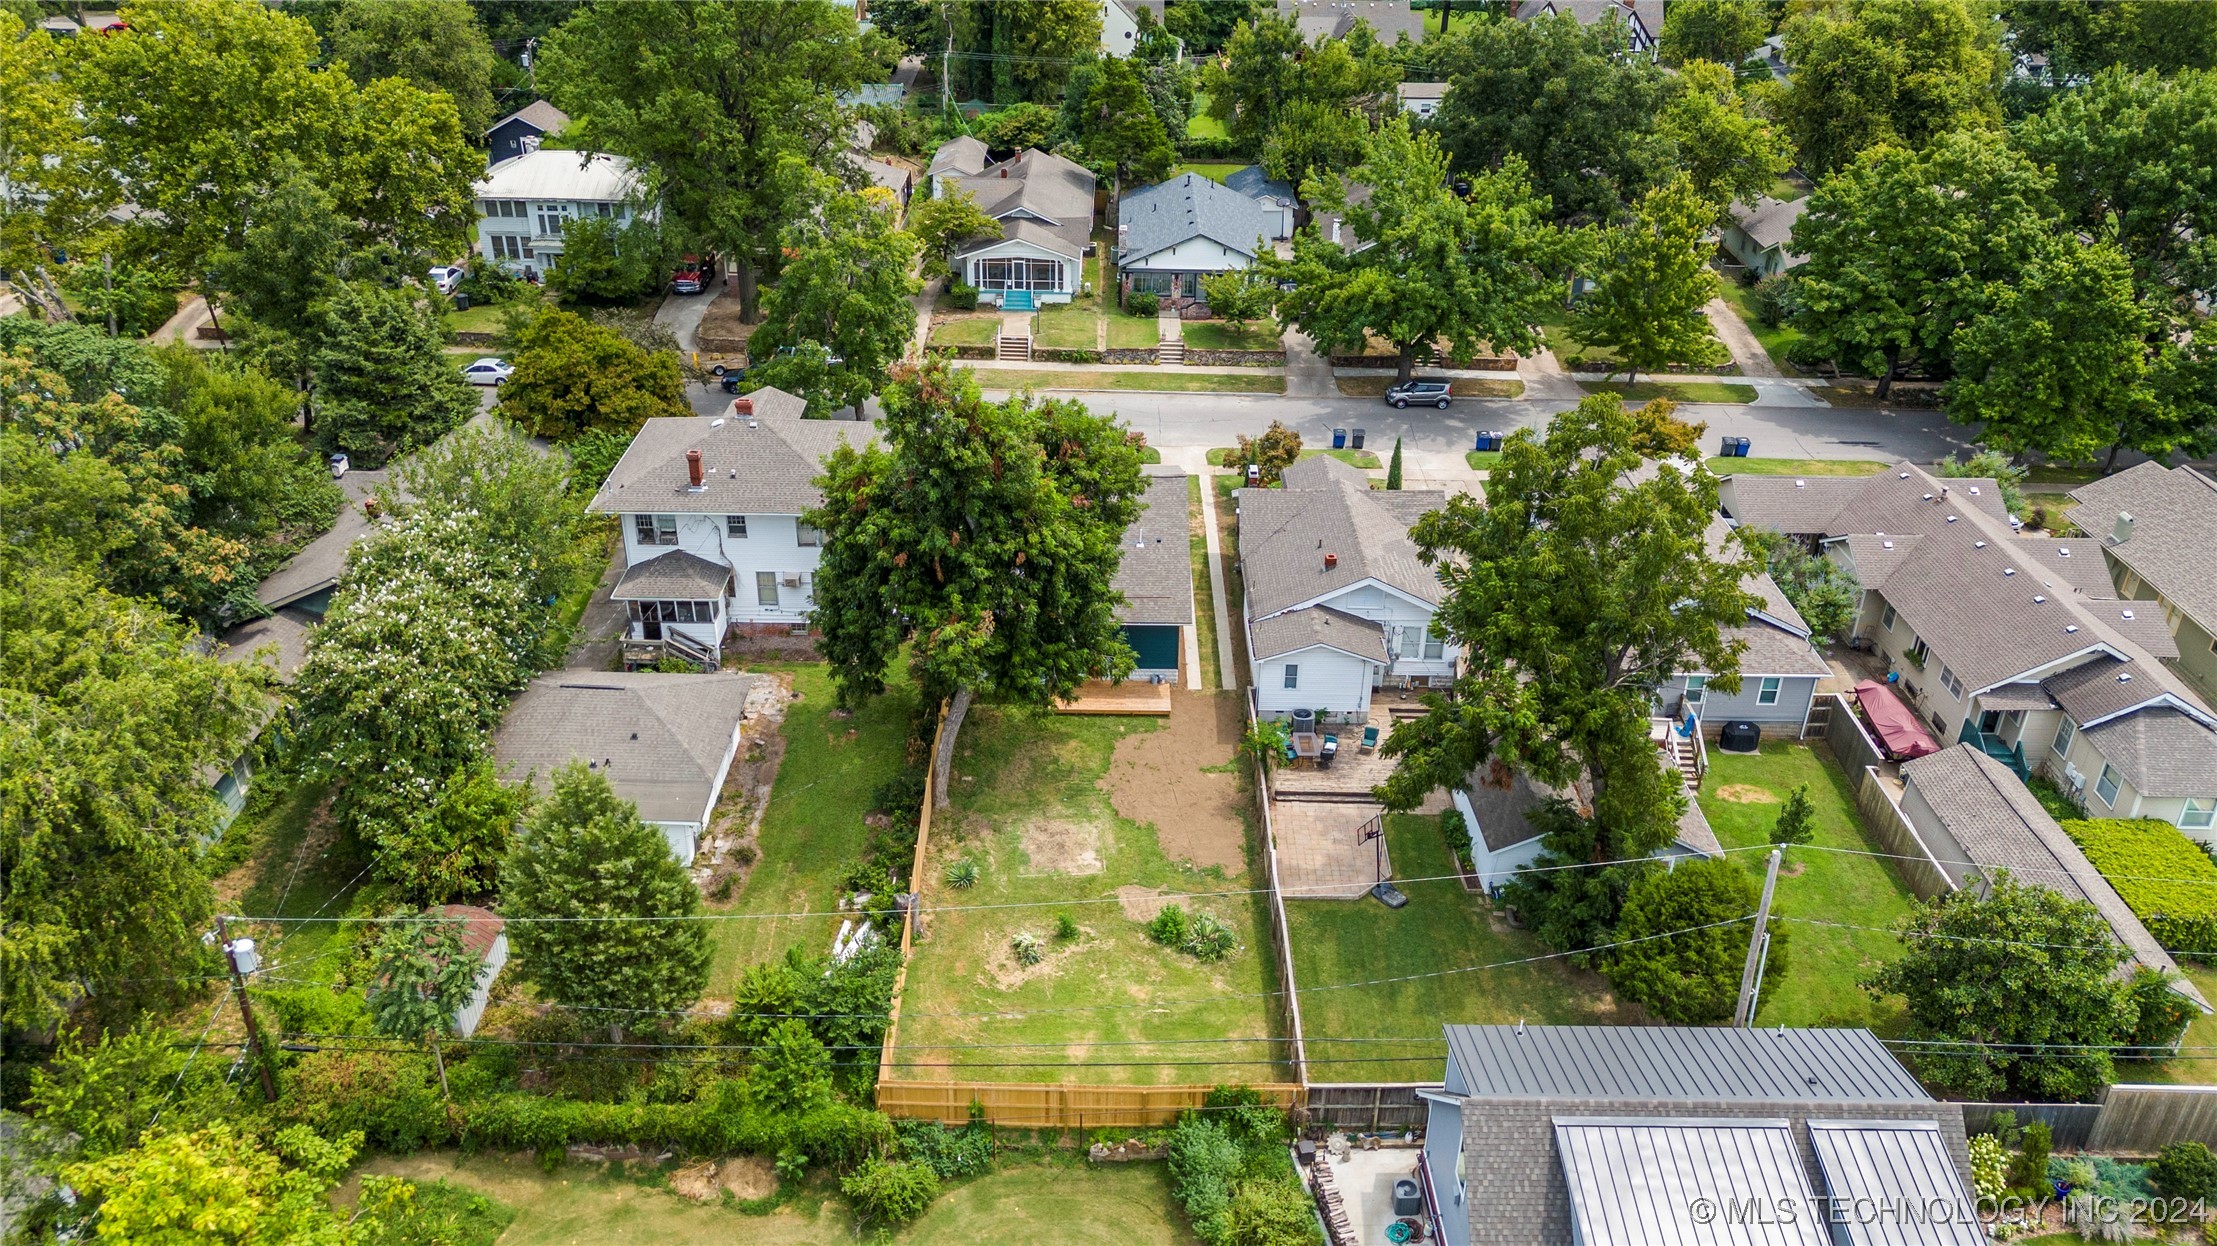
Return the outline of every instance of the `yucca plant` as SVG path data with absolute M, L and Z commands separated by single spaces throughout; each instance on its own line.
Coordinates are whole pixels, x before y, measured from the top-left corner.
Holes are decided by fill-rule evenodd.
M 1037 965 L 1043 958 L 1044 952 L 1041 940 L 1035 935 L 1029 932 L 1020 932 L 1012 939 L 1012 950 L 1019 964 L 1025 966 Z
M 945 882 L 951 888 L 957 890 L 967 890 L 975 886 L 980 876 L 980 868 L 974 860 L 964 859 L 953 864 L 945 872 Z

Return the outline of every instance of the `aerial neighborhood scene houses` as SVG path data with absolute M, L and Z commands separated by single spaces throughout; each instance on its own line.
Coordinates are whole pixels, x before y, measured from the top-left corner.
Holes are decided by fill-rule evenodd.
M 1722 245 L 1734 259 L 1757 277 L 1769 277 L 1790 271 L 1806 262 L 1807 257 L 1795 251 L 1792 244 L 1793 227 L 1807 208 L 1807 197 L 1786 201 L 1760 195 L 1753 204 L 1736 200 L 1729 206 L 1730 220 L 1722 232 Z
M 1189 673 L 1196 682 L 1199 674 L 1191 670 L 1196 615 L 1186 516 L 1189 477 L 1180 471 L 1151 472 L 1146 481 L 1143 509 L 1124 534 L 1114 589 L 1123 597 L 1119 612 L 1122 638 L 1137 661 L 1130 678 L 1146 682 L 1181 683 Z
M 1566 14 L 1586 26 L 1609 22 L 1619 23 L 1624 27 L 1628 50 L 1636 54 L 1653 55 L 1659 46 L 1664 24 L 1664 0 L 1516 0 L 1515 17 L 1525 21 Z
M 1085 258 L 1092 246 L 1096 177 L 1068 159 L 1035 149 L 1016 152 L 1003 162 L 989 162 L 985 145 L 964 135 L 939 148 L 926 172 L 937 198 L 958 191 L 971 195 L 986 214 L 1001 223 L 1001 236 L 973 239 L 958 246 L 951 262 L 957 279 L 977 288 L 980 301 L 1015 310 L 1068 301 L 1080 291 Z
M 634 201 L 640 189 L 629 161 L 618 154 L 533 148 L 490 167 L 473 189 L 477 199 L 478 256 L 531 280 L 547 272 L 563 251 L 563 229 L 570 220 L 586 217 L 606 218 L 627 225 L 639 209 Z

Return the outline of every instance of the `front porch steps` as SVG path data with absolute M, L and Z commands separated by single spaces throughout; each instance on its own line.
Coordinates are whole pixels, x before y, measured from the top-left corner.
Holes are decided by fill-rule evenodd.
M 1032 316 L 1028 308 L 1029 296 L 1027 292 L 1027 310 L 1017 310 L 1004 303 L 1001 327 L 997 339 L 997 360 L 1031 361 L 1032 356 Z
M 1156 363 L 1161 364 L 1182 365 L 1185 360 L 1185 343 L 1181 340 L 1166 340 L 1158 342 L 1156 350 Z
M 1027 362 L 1031 360 L 1031 339 L 1027 336 L 1016 336 L 1003 333 L 997 338 L 997 359 L 1003 361 L 1023 361 Z

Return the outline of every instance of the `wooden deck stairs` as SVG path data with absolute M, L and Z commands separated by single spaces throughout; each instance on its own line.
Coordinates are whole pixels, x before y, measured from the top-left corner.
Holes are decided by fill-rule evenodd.
M 705 672 L 714 673 L 720 669 L 720 658 L 716 651 L 680 633 L 668 630 L 661 639 L 625 637 L 620 640 L 620 659 L 627 670 L 650 666 L 667 658 L 676 658 L 696 666 Z

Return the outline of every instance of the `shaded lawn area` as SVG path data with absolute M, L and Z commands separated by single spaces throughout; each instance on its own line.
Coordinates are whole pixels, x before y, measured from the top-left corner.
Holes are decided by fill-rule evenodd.
M 1220 661 L 1213 603 L 1213 590 L 1207 564 L 1206 540 L 1202 526 L 1206 519 L 1202 507 L 1202 477 L 1188 476 L 1191 573 L 1193 577 L 1197 636 L 1203 686 L 1212 690 L 1221 686 Z
M 1233 173 L 1246 166 L 1242 162 L 1229 161 L 1225 162 L 1193 162 L 1179 164 L 1173 167 L 1170 174 L 1173 178 L 1183 173 L 1192 172 L 1221 184 Z M 1196 96 L 1196 107 L 1200 106 L 1200 97 Z M 1194 133 L 1193 126 L 1189 124 L 1189 133 Z M 1221 129 L 1222 123 L 1211 122 Z
M 1192 112 L 1185 130 L 1189 136 L 1199 138 L 1225 138 L 1229 136 L 1226 123 L 1208 115 L 1210 98 L 1206 92 L 1196 92 L 1193 99 Z
M 1545 345 L 1567 371 L 1605 371 L 1622 366 L 1620 359 L 1610 349 L 1588 344 L 1578 335 L 1571 310 L 1557 305 L 1538 321 Z M 1696 367 L 1715 367 L 1731 362 L 1729 351 L 1712 334 L 1706 340 L 1708 350 L 1669 362 Z
M 1752 403 L 1757 395 L 1753 385 L 1722 382 L 1642 381 L 1630 385 L 1620 382 L 1577 382 L 1588 393 L 1617 393 L 1630 400 L 1644 401 L 1664 396 L 1680 402 L 1697 403 Z
M 1745 287 L 1728 278 L 1721 282 L 1721 295 L 1756 338 L 1764 350 L 1783 373 L 1789 376 L 1805 375 L 1802 371 L 1788 361 L 1786 351 L 1805 336 L 1799 331 L 1787 326 L 1766 326 L 1755 314 L 1753 287 Z
M 2217 1015 L 2197 1016 L 2190 1021 L 2181 1043 L 2185 1054 L 2166 1060 L 2153 1062 L 2119 1061 L 2116 1081 L 2131 1083 L 2184 1084 L 2217 1084 Z M 2181 973 L 2208 998 L 2217 1001 L 2217 972 L 2204 963 L 2181 960 Z
M 976 381 L 984 389 L 1018 390 L 1027 388 L 1084 390 L 1284 393 L 1286 380 L 1281 376 L 1228 373 L 1068 370 L 1028 370 L 976 368 Z
M 1312 1078 L 1321 1081 L 1421 1081 L 1437 1077 L 1445 1057 L 1442 1024 L 1600 1024 L 1626 1021 L 1602 978 L 1557 959 L 1473 972 L 1443 972 L 1548 954 L 1549 948 L 1493 915 L 1486 898 L 1466 892 L 1451 876 L 1456 872 L 1437 815 L 1390 815 L 1387 820 L 1388 849 L 1395 877 L 1442 879 L 1397 884 L 1411 902 L 1396 912 L 1373 900 L 1288 899 L 1286 905 L 1298 995 Z M 1335 1042 L 1331 1039 L 1407 1039 L 1402 1042 Z M 1374 986 L 1344 985 L 1402 978 Z
M 1103 782 L 1119 739 L 1163 728 L 1158 719 L 1054 715 L 983 707 L 972 709 L 956 752 L 953 806 L 935 820 L 923 896 L 927 936 L 910 959 L 893 1061 L 912 1076 L 961 1080 L 1149 1084 L 1278 1079 L 1287 1074 L 1264 896 L 1218 895 L 1183 902 L 1189 913 L 1206 912 L 1232 928 L 1239 947 L 1214 964 L 1154 943 L 1118 901 L 1120 887 L 1159 888 L 1185 895 L 1243 889 L 1257 872 L 1195 867 L 1166 855 L 1154 829 L 1117 815 Z M 1019 931 L 1040 938 L 1046 958 L 1032 967 L 1018 965 L 1010 948 Z M 979 878 L 968 890 L 948 887 L 945 872 L 961 859 L 977 863 Z M 1066 912 L 1082 930 L 1075 941 L 1056 938 L 1057 917 Z M 1069 873 L 1089 847 L 1098 863 L 1092 873 Z M 1178 712 L 1209 713 L 1206 700 L 1193 693 Z M 996 1044 L 995 1050 L 951 1050 L 930 1044 Z M 1193 757 L 1195 768 L 1233 761 Z
M 226 841 L 236 835 L 245 847 L 246 861 L 217 881 L 218 896 L 223 897 L 222 910 L 274 917 L 341 917 L 373 914 L 387 889 L 368 880 L 368 849 L 338 829 L 323 805 L 329 789 L 302 781 L 259 804 L 251 804 L 226 831 Z M 345 953 L 360 939 L 363 927 L 353 922 L 308 921 L 252 925 L 244 931 L 261 942 L 265 964 L 287 979 L 329 983 L 348 958 Z M 264 775 L 264 784 L 277 783 L 277 775 Z
M 1745 458 L 1710 457 L 1706 462 L 1711 471 L 1721 474 L 1734 474 L 1796 476 L 1869 476 L 1883 471 L 1890 465 L 1884 462 L 1858 459 L 1827 460 L 1749 457 Z
M 1525 388 L 1523 381 L 1474 378 L 1449 378 L 1450 393 L 1456 396 L 1501 399 L 1521 398 Z M 1339 376 L 1335 381 L 1342 396 L 1369 397 L 1382 397 L 1395 380 L 1387 376 Z
M 1192 321 L 1182 325 L 1182 336 L 1188 346 L 1195 349 L 1228 350 L 1282 350 L 1282 341 L 1273 321 L 1252 321 L 1237 329 L 1224 321 Z
M 473 304 L 469 309 L 448 311 L 445 317 L 448 328 L 454 332 L 498 333 L 502 330 L 504 323 L 504 308 L 498 304 Z
M 1110 349 L 1148 349 L 1156 346 L 1161 337 L 1155 317 L 1134 316 L 1117 309 L 1111 309 L 1107 319 L 1107 344 Z
M 1361 469 L 1370 470 L 1380 469 L 1383 465 L 1377 454 L 1369 450 L 1310 448 L 1300 451 L 1300 457 L 1306 459 L 1324 454 Z M 1206 462 L 1212 466 L 1235 466 L 1239 464 L 1237 447 L 1219 447 L 1206 450 Z
M 996 343 L 1001 321 L 999 315 L 987 316 L 970 316 L 935 323 L 930 331 L 929 344 L 935 346 L 991 346 Z
M 1865 975 L 1901 955 L 1900 943 L 1884 929 L 1912 910 L 1916 900 L 1886 858 L 1788 849 L 1774 900 L 1775 914 L 1873 928 L 1858 930 L 1790 922 L 1788 975 L 1771 991 L 1757 1019 L 1760 1024 L 1869 1026 L 1885 1034 L 1897 1031 L 1902 1016 L 1899 1000 L 1875 1001 L 1858 985 Z M 1768 844 L 1787 791 L 1806 782 L 1815 815 L 1813 846 L 1866 853 L 1886 850 L 1865 831 L 1845 775 L 1826 753 L 1786 741 L 1765 741 L 1758 756 L 1710 752 L 1711 764 L 1701 789 L 1701 808 L 1727 850 Z M 1730 854 L 1760 884 L 1767 854 L 1751 850 Z
M 1488 471 L 1497 466 L 1502 457 L 1501 451 L 1480 451 L 1474 450 L 1465 453 L 1466 464 L 1473 470 Z
M 759 833 L 760 858 L 729 903 L 704 902 L 705 912 L 736 914 L 742 919 L 711 922 L 713 949 L 708 998 L 726 998 L 746 967 L 776 959 L 796 943 L 811 956 L 828 953 L 838 919 L 826 916 L 798 918 L 766 915 L 827 912 L 835 906 L 842 874 L 863 852 L 874 791 L 902 768 L 908 729 L 917 711 L 917 692 L 899 671 L 886 692 L 848 718 L 835 718 L 829 667 L 820 663 L 749 665 L 750 673 L 789 673 L 800 699 L 788 706 L 782 728 L 786 746 Z

